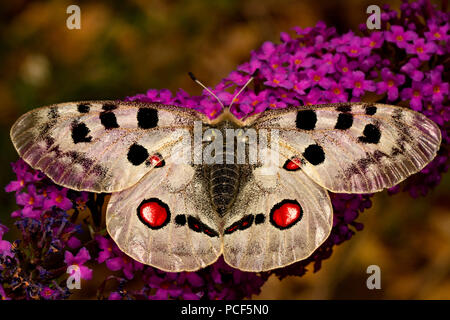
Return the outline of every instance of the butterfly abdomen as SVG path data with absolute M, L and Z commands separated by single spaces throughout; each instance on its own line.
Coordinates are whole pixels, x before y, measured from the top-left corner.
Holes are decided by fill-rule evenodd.
M 219 164 L 217 165 L 212 165 L 209 169 L 210 186 L 210 190 L 211 200 L 214 207 L 219 214 L 219 215 L 223 216 L 234 201 L 236 195 L 239 187 L 239 179 L 240 173 L 239 166 L 235 164 Z
M 219 215 L 223 216 L 231 206 L 233 203 L 239 188 L 239 183 L 241 172 L 240 167 L 242 166 L 236 164 L 236 159 L 234 150 L 232 151 L 224 147 L 223 151 L 216 155 L 223 160 L 223 164 L 213 164 L 206 167 L 205 172 L 207 179 L 209 182 L 210 195 L 213 207 L 214 207 Z

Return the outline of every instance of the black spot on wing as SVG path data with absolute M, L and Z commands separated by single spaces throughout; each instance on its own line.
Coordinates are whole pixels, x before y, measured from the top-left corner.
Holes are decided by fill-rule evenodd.
M 139 108 L 137 115 L 138 125 L 138 126 L 143 129 L 148 129 L 156 127 L 158 123 L 158 113 L 156 109 L 148 108 Z
M 117 109 L 117 105 L 116 105 L 112 103 L 105 103 L 104 105 L 103 103 L 102 109 L 105 111 L 111 111 Z
M 318 165 L 324 162 L 325 158 L 325 154 L 322 147 L 317 144 L 312 144 L 307 147 L 303 153 L 303 155 L 307 161 L 314 165 Z
M 186 216 L 182 214 L 180 214 L 175 217 L 175 223 L 180 226 L 184 226 L 186 223 Z
M 187 217 L 187 222 L 190 229 L 196 232 L 203 233 L 211 237 L 218 237 L 219 233 L 214 230 L 208 227 L 208 226 L 197 219 L 191 216 Z
M 90 110 L 90 105 L 87 103 L 81 103 L 77 105 L 78 112 L 83 113 L 88 113 Z
M 132 164 L 136 166 L 137 166 L 143 163 L 147 159 L 149 155 L 147 149 L 144 147 L 140 145 L 135 143 L 136 144 L 131 145 L 128 152 L 127 157 L 128 161 Z
M 364 129 L 363 134 L 363 136 L 358 137 L 359 141 L 364 143 L 373 144 L 377 144 L 380 140 L 381 136 L 381 132 L 379 128 L 375 125 L 373 124 L 367 124 Z
M 346 113 L 351 112 L 352 109 L 350 105 L 342 105 L 344 106 L 340 106 L 336 108 L 336 111 L 342 112 Z
M 238 230 L 244 230 L 248 228 L 252 225 L 254 220 L 254 216 L 252 215 L 247 215 L 243 217 L 243 218 L 236 222 L 232 224 L 232 225 L 225 229 L 224 234 L 230 234 Z
M 119 127 L 116 117 L 114 113 L 109 111 L 105 111 L 100 113 L 100 120 L 105 129 L 110 129 L 117 128 Z
M 258 213 L 255 217 L 255 223 L 256 225 L 261 224 L 265 222 L 265 215 L 261 213 L 259 215 Z
M 368 115 L 374 115 L 377 111 L 377 107 L 375 106 L 366 106 L 365 109 L 365 114 Z
M 298 129 L 307 130 L 313 130 L 315 127 L 317 120 L 317 116 L 315 111 L 313 110 L 302 110 L 297 112 L 296 121 L 296 126 Z
M 336 121 L 335 129 L 345 130 L 351 128 L 351 127 L 353 123 L 353 115 L 349 113 L 340 113 L 338 116 L 337 123 Z
M 85 143 L 91 142 L 92 138 L 91 136 L 88 136 L 90 129 L 87 127 L 85 123 L 81 122 L 82 123 L 74 122 L 72 124 L 72 129 L 71 133 L 72 139 L 75 144 L 84 142 Z

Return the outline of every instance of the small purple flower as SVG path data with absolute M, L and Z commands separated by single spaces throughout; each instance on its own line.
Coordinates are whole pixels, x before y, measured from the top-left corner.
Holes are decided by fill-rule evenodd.
M 42 194 L 38 194 L 36 190 L 36 185 L 29 185 L 27 188 L 27 192 L 17 193 L 16 196 L 16 203 L 24 207 L 21 211 L 22 217 L 35 218 L 39 218 L 42 212 L 42 208 L 44 201 L 44 197 Z
M 257 94 L 256 94 L 252 91 L 245 93 L 244 97 L 241 98 L 241 102 L 240 106 L 241 110 L 242 110 L 244 106 L 248 106 L 248 110 L 249 110 L 248 114 L 252 113 L 257 113 L 261 112 L 266 109 L 267 109 L 268 105 L 267 97 L 268 95 L 268 91 L 266 90 L 262 90 L 262 91 Z
M 331 83 L 330 79 L 326 77 L 327 69 L 323 67 L 319 67 L 318 69 L 309 69 L 306 71 L 307 77 L 308 82 L 309 80 L 309 86 L 311 86 L 320 85 L 322 88 L 327 89 L 330 87 Z
M 266 67 L 261 69 L 261 73 L 267 80 L 263 83 L 268 86 L 276 88 L 279 87 L 289 89 L 293 87 L 292 83 L 288 77 L 288 73 L 286 72 L 285 68 L 279 67 L 275 70 Z
M 323 97 L 323 91 L 317 88 L 313 88 L 307 95 L 306 97 L 302 97 L 303 104 L 306 105 L 313 105 L 317 104 L 322 103 L 324 102 Z
M 277 99 L 276 97 L 271 95 L 270 97 L 269 95 L 268 102 L 269 108 L 274 109 L 281 108 L 285 108 L 287 106 L 285 102 L 282 101 Z
M 106 262 L 107 268 L 113 271 L 117 271 L 122 270 L 124 274 L 127 279 L 132 279 L 134 276 L 134 272 L 138 271 L 143 269 L 143 265 L 124 254 L 116 245 L 112 240 L 105 238 L 101 236 L 96 236 L 95 239 L 97 242 L 101 251 L 99 253 L 97 260 L 100 263 Z
M 410 104 L 412 108 L 413 109 L 417 111 L 423 110 L 422 109 L 422 102 L 423 96 L 422 92 L 423 88 L 423 83 L 415 81 L 413 81 L 412 86 L 411 88 L 406 88 L 402 90 L 401 94 L 401 98 L 405 100 L 410 100 Z
M 99 255 L 97 259 L 98 263 L 102 263 L 113 256 L 113 247 L 115 247 L 113 241 L 99 235 L 98 234 L 95 238 L 98 244 L 100 250 Z
M 376 49 L 381 48 L 382 45 L 384 41 L 384 33 L 382 32 L 374 32 L 368 37 L 366 37 L 362 38 L 362 46 L 370 47 L 372 49 Z
M 376 88 L 374 82 L 371 80 L 366 80 L 365 77 L 364 73 L 360 71 L 355 71 L 351 73 L 353 74 L 347 76 L 342 79 L 342 83 L 345 88 L 351 88 L 352 90 L 352 94 L 354 97 L 358 97 L 362 96 L 365 92 L 366 91 L 375 91 Z
M 268 42 L 264 42 L 260 49 L 260 50 L 257 51 L 255 55 L 259 60 L 264 61 L 269 61 L 270 57 L 275 53 L 275 46 L 272 42 L 266 41 Z
M 22 159 L 18 159 L 20 160 L 11 164 L 13 170 L 17 177 L 17 180 L 12 181 L 5 187 L 5 191 L 8 192 L 19 191 L 26 186 L 26 184 L 41 180 L 43 176 L 39 173 L 33 173 L 29 171 L 29 166 Z
M 347 61 L 349 60 L 345 57 L 347 56 L 341 56 L 341 58 L 337 63 L 337 70 L 343 74 L 344 75 L 349 74 L 349 73 L 357 68 L 358 68 L 358 63 L 355 61 Z
M 76 266 L 79 268 L 80 274 L 81 279 L 89 280 L 92 279 L 92 274 L 93 270 L 83 265 L 87 262 L 87 261 L 91 259 L 90 255 L 87 249 L 83 247 L 78 252 L 76 256 L 72 256 L 74 255 L 69 251 L 65 251 L 64 262 L 65 262 L 67 266 Z
M 43 205 L 44 209 L 49 209 L 53 207 L 54 206 L 63 210 L 68 210 L 72 208 L 73 204 L 71 200 L 67 198 L 67 194 L 68 190 L 67 188 L 62 188 L 60 189 L 56 187 L 50 187 L 47 191 L 47 196 L 45 200 Z
M 73 236 L 71 236 L 66 243 L 69 248 L 74 249 L 79 248 L 81 246 L 81 242 L 77 237 Z
M 0 255 L 12 257 L 13 255 L 13 253 L 11 251 L 12 244 L 9 241 L 3 240 L 3 237 L 4 233 L 8 232 L 8 228 L 5 226 L 1 224 L 0 225 Z
M 431 23 L 427 26 L 429 27 L 429 31 L 425 32 L 424 34 L 427 39 L 427 40 L 432 41 L 432 40 L 437 41 L 447 41 L 449 37 L 448 32 L 449 27 L 447 23 L 446 24 L 442 26 L 438 26 L 438 25 L 434 23 Z
M 54 299 L 56 291 L 48 287 L 44 287 L 40 292 L 40 295 L 43 299 L 48 300 Z
M 449 83 L 447 82 L 442 82 L 441 77 L 441 72 L 437 70 L 435 71 L 431 71 L 430 78 L 432 83 L 428 83 L 424 85 L 423 92 L 426 95 L 431 97 L 433 103 L 441 103 L 444 99 L 444 97 L 448 96 L 449 90 Z
M 234 71 L 230 73 L 227 78 L 224 79 L 224 81 L 230 81 L 240 87 L 244 85 L 248 81 L 250 77 L 248 75 L 244 75 L 241 73 L 237 71 Z
M 111 292 L 108 298 L 108 300 L 122 300 L 123 297 L 122 296 L 119 292 Z
M 402 66 L 400 70 L 405 73 L 411 78 L 416 81 L 420 81 L 422 80 L 424 75 L 422 71 L 419 70 L 420 64 L 421 66 L 421 61 L 417 58 L 411 58 L 407 63 Z
M 336 82 L 332 82 L 327 92 L 326 93 L 327 100 L 332 103 L 335 103 L 348 101 L 348 94 L 345 90 L 342 85 Z
M 260 68 L 262 64 L 261 61 L 254 56 L 253 55 L 249 62 L 243 64 L 238 67 L 237 70 L 240 71 L 245 72 L 251 75 L 255 73 L 256 70 Z
M 199 107 L 201 107 L 201 111 L 206 114 L 209 118 L 213 118 L 219 114 L 221 113 L 222 107 L 214 100 L 208 97 L 204 97 L 198 104 Z
M 294 81 L 293 88 L 296 93 L 300 95 L 304 95 L 306 89 L 310 88 L 311 84 L 311 81 L 303 79 L 304 80 L 298 80 Z
M 346 53 L 350 58 L 363 57 L 368 56 L 372 48 L 364 46 L 360 37 L 353 36 L 350 41 L 343 45 L 336 48 L 336 51 Z
M 417 34 L 415 32 L 411 31 L 405 31 L 403 27 L 401 26 L 394 25 L 389 29 L 391 30 L 386 33 L 386 39 L 387 41 L 396 43 L 399 48 L 406 48 L 407 45 L 409 41 L 413 41 L 417 38 Z
M 398 87 L 404 83 L 405 79 L 404 75 L 396 75 L 391 72 L 388 68 L 383 68 L 381 71 L 382 81 L 377 83 L 377 93 L 380 94 L 387 92 L 388 96 L 388 100 L 393 101 L 397 99 L 399 94 Z
M 106 260 L 106 264 L 107 268 L 113 271 L 115 271 L 122 270 L 122 271 L 127 279 L 133 279 L 135 270 L 136 271 L 138 271 L 143 269 L 143 265 L 140 263 L 132 259 L 121 252 L 119 256 L 112 258 L 110 258 Z
M 338 61 L 340 61 L 343 56 L 344 55 L 338 54 L 334 54 L 328 53 L 324 55 L 323 55 L 321 59 L 316 62 L 316 64 L 321 65 L 323 66 L 327 74 L 328 73 L 334 73 L 336 70 L 336 65 Z
M 289 59 L 290 67 L 294 70 L 299 70 L 299 68 L 308 68 L 312 66 L 314 59 L 311 57 L 309 57 L 308 53 L 304 51 L 298 51 L 294 53 L 296 54 L 291 55 Z
M 408 44 L 406 47 L 406 52 L 410 54 L 415 54 L 417 55 L 419 59 L 425 61 L 429 59 L 431 54 L 435 52 L 436 48 L 435 44 L 431 42 L 425 44 L 425 40 L 421 38 L 422 39 L 418 39 L 412 44 Z

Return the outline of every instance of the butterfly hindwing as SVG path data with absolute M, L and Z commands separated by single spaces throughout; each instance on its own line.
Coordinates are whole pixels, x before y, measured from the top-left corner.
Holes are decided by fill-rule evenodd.
M 87 102 L 64 103 L 32 110 L 21 117 L 11 129 L 11 138 L 20 156 L 33 167 L 42 171 L 58 184 L 77 190 L 83 190 L 97 192 L 112 192 L 122 190 L 133 185 L 152 169 L 147 158 L 156 152 L 168 158 L 172 147 L 184 137 L 191 134 L 194 121 L 203 118 L 198 113 L 191 109 L 154 104 L 114 101 L 85 101 Z
M 207 185 L 198 169 L 188 164 L 177 163 L 172 159 L 178 155 L 173 153 L 172 157 L 164 160 L 165 165 L 156 167 L 134 186 L 121 192 L 113 193 L 108 205 L 106 221 L 109 234 L 123 251 L 136 260 L 169 272 L 191 271 L 200 269 L 216 261 L 222 252 L 222 239 L 219 229 L 220 220 L 207 197 Z
M 339 104 L 299 107 L 267 111 L 255 119 L 249 120 L 247 124 L 257 129 L 279 129 L 279 151 L 287 158 L 296 157 L 302 160 L 302 170 L 320 185 L 333 192 L 354 193 L 365 193 L 374 192 L 394 186 L 409 176 L 419 171 L 434 158 L 439 148 L 441 137 L 440 130 L 436 124 L 423 115 L 408 109 L 389 105 L 361 103 L 345 103 Z
M 224 217 L 224 259 L 230 265 L 242 270 L 256 272 L 269 270 L 285 266 L 308 257 L 325 241 L 331 231 L 332 223 L 332 207 L 327 191 L 313 181 L 301 170 L 289 170 L 279 166 L 270 165 L 256 168 L 253 172 L 250 179 L 242 187 L 230 212 Z

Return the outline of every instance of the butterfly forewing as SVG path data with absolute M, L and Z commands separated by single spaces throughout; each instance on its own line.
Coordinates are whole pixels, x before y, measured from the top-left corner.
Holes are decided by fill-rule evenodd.
M 194 121 L 204 118 L 191 109 L 153 104 L 111 101 L 88 101 L 86 102 L 64 103 L 34 110 L 22 116 L 11 129 L 11 138 L 20 156 L 32 166 L 41 170 L 58 184 L 68 187 L 72 189 L 99 192 L 112 192 L 122 190 L 133 185 L 152 169 L 149 158 L 152 154 L 158 153 L 165 157 L 169 156 L 173 146 L 181 141 L 186 134 L 191 135 Z
M 422 114 L 403 108 L 380 104 L 353 103 L 347 104 L 321 105 L 268 111 L 258 119 L 249 124 L 257 129 L 279 129 L 280 144 L 280 153 L 289 158 L 297 157 L 303 161 L 302 170 L 320 185 L 333 192 L 354 193 L 365 193 L 374 192 L 394 186 L 409 176 L 419 171 L 435 157 L 440 146 L 441 136 L 438 126 Z

